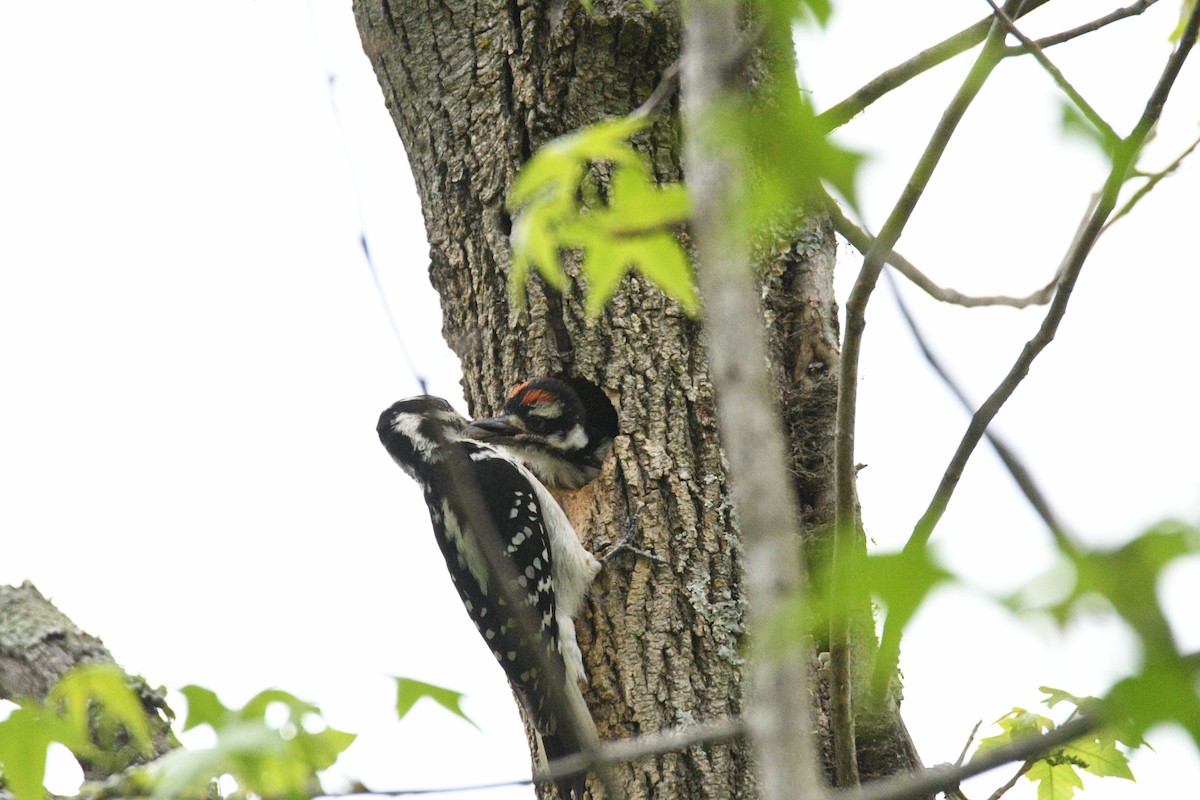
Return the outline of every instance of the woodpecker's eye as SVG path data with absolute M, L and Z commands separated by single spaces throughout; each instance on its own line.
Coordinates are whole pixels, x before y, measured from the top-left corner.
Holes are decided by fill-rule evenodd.
M 526 426 L 529 432 L 536 434 L 544 434 L 549 428 L 549 420 L 544 417 L 536 415 L 530 415 L 526 420 Z

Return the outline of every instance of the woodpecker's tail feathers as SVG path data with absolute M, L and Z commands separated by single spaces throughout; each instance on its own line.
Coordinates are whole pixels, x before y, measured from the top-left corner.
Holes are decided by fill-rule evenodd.
M 594 748 L 600 739 L 578 684 L 568 680 L 566 687 L 566 699 L 572 708 L 570 716 L 586 722 L 586 728 L 580 732 L 560 721 L 569 714 L 565 709 L 555 713 L 554 733 L 540 734 L 542 762 L 547 766 L 555 760 Z M 556 781 L 562 800 L 584 800 L 587 772 L 570 776 Z
M 559 759 L 578 753 L 580 749 L 567 743 L 564 738 L 556 735 L 542 735 L 541 740 L 543 754 L 547 765 Z M 555 780 L 561 800 L 584 800 L 587 780 L 587 773 L 579 773 Z

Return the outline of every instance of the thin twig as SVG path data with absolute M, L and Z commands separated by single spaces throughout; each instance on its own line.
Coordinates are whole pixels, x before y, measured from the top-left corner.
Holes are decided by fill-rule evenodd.
M 403 797 L 437 795 L 442 794 L 480 792 L 511 787 L 532 785 L 534 781 L 531 777 L 511 780 L 477 784 L 470 784 L 454 786 L 385 790 L 377 790 L 364 786 L 357 787 L 349 792 L 339 793 L 323 793 L 312 800 L 319 800 L 326 798 L 344 798 L 370 796 Z
M 1147 182 L 1136 191 L 1129 199 L 1108 221 L 1104 227 L 1105 231 L 1120 219 L 1129 213 L 1138 202 L 1142 199 L 1161 181 L 1175 172 L 1184 160 L 1195 151 L 1200 144 L 1200 137 L 1179 156 L 1161 171 L 1143 176 L 1147 178 Z
M 553 760 L 543 772 L 545 780 L 557 780 L 603 766 L 630 762 L 646 757 L 681 751 L 691 747 L 729 742 L 745 735 L 746 726 L 740 718 L 725 718 L 637 736 L 627 739 L 603 741 L 593 757 L 583 752 Z M 367 794 L 398 797 L 405 796 L 478 791 L 533 784 L 532 777 L 512 780 L 452 787 L 382 790 L 365 789 L 343 793 L 325 794 L 319 797 L 340 798 Z
M 1062 550 L 1074 550 L 1074 545 L 1066 538 L 1063 527 L 1045 495 L 1037 485 L 1029 470 L 1010 447 L 994 432 L 989 429 L 983 433 L 1030 504 L 1048 527 Z M 974 415 L 975 409 L 960 386 L 952 377 L 933 351 L 889 273 L 887 278 L 890 282 L 896 304 L 927 362 L 967 412 Z
M 1045 54 L 1040 46 L 1022 33 L 1008 14 L 993 0 L 985 0 L 1010 33 L 1014 35 L 1034 57 L 1057 85 L 1101 134 L 1107 142 L 1115 142 L 1120 138 L 1112 128 L 1082 96 Z
M 980 720 L 973 727 L 962 749 L 958 758 L 953 765 L 956 767 L 961 767 L 965 760 L 970 747 L 974 740 L 975 736 L 982 724 L 982 720 Z M 944 789 L 944 793 L 948 800 L 969 800 L 958 785 Z
M 966 779 L 1011 762 L 1035 760 L 1052 752 L 1071 741 L 1081 738 L 1103 727 L 1105 719 L 1093 708 L 1087 715 L 1075 715 L 1046 734 L 1027 736 L 985 753 L 964 766 L 962 755 L 955 765 L 932 767 L 921 773 L 897 776 L 868 784 L 869 790 L 847 790 L 835 794 L 833 800 L 886 800 L 893 797 L 915 797 L 952 789 Z M 611 765 L 630 762 L 644 757 L 674 752 L 701 745 L 723 743 L 744 736 L 748 727 L 743 719 L 723 718 L 693 725 L 640 735 L 627 739 L 605 741 L 601 743 L 595 765 L 579 763 L 587 755 L 579 754 L 555 760 L 545 772 L 550 779 L 562 778 L 598 764 Z M 375 790 L 364 787 L 345 792 L 316 795 L 323 798 L 344 798 L 364 795 L 397 796 L 487 789 L 531 784 L 531 778 L 451 788 Z M 1193 652 L 1179 657 L 1194 668 L 1200 669 L 1200 652 Z M 980 726 L 977 722 L 972 738 Z
M 1003 295 L 975 296 L 963 294 L 954 289 L 938 285 L 897 251 L 893 250 L 885 258 L 886 262 L 933 298 L 939 301 L 966 307 L 1003 306 L 1023 308 L 1033 305 L 1044 305 L 1050 301 L 1058 279 L 1057 275 L 1041 289 L 1023 297 L 1015 297 Z M 835 230 L 864 256 L 873 245 L 875 237 L 851 221 L 830 197 L 826 207 Z
M 881 97 L 921 74 L 970 49 L 984 40 L 991 25 L 991 15 L 983 19 L 879 75 L 847 97 L 818 116 L 822 129 L 828 131 L 844 125 Z M 1125 18 L 1140 14 L 1158 0 L 1140 0 L 1138 2 L 1068 31 L 1038 40 L 1037 44 L 1044 49 L 1088 33 Z M 1045 4 L 1049 0 L 1034 0 L 1025 4 L 1014 17 L 1019 18 Z M 1005 55 L 1014 55 L 1026 51 L 1023 46 L 1005 49 Z
M 960 766 L 962 765 L 978 731 L 982 724 L 982 720 L 979 720 L 973 727 L 962 749 L 958 758 L 955 763 L 955 766 Z
M 677 92 L 679 85 L 679 76 L 681 63 L 681 59 L 676 59 L 664 71 L 656 87 L 648 98 L 636 109 L 629 115 L 635 117 L 650 117 L 657 113 Z
M 937 44 L 921 52 L 899 65 L 882 73 L 847 97 L 818 116 L 818 121 L 824 130 L 829 131 L 843 125 L 881 97 L 921 74 L 970 49 L 986 39 L 993 22 L 992 15 L 988 16 Z M 1016 14 L 1018 18 L 1045 4 L 1048 0 L 1031 0 L 1022 5 Z
M 343 166 L 353 199 L 359 227 L 358 242 L 379 300 L 392 333 L 399 346 L 402 357 L 421 394 L 428 394 L 427 379 L 418 368 L 398 324 L 397 319 L 386 292 L 378 269 L 369 246 L 369 230 L 365 211 L 363 190 L 359 183 L 359 175 L 355 168 L 345 122 L 338 106 L 335 76 L 329 65 L 320 65 L 325 67 L 327 94 L 333 119 L 336 126 L 343 158 Z M 313 41 L 321 41 L 321 28 L 317 24 L 312 3 L 307 3 Z
M 836 791 L 831 800 L 907 800 L 953 789 L 967 779 L 1015 761 L 1035 760 L 1103 727 L 1103 721 L 1098 715 L 1090 714 L 1065 723 L 1044 734 L 1025 736 L 981 755 L 964 765 L 932 767 L 918 773 L 909 773 L 873 781 L 863 786 Z M 580 763 L 587 755 L 578 754 L 559 760 L 546 772 L 550 778 L 561 778 L 585 768 L 629 762 L 643 757 L 673 752 L 700 745 L 730 741 L 746 734 L 747 727 L 741 719 L 724 719 L 670 731 L 639 736 L 629 740 L 606 741 L 600 746 L 599 760 L 591 764 Z M 529 778 L 450 789 L 372 790 L 320 795 L 320 797 L 343 798 L 364 794 L 398 796 L 479 790 L 529 784 Z M 561 764 L 562 772 L 554 767 Z
M 1000 59 L 1005 31 L 998 22 L 993 22 L 992 29 L 977 59 L 936 127 L 909 180 L 874 243 L 869 249 L 845 307 L 846 328 L 840 364 L 834 445 L 835 512 L 831 570 L 831 597 L 844 597 L 845 569 L 855 545 L 857 523 L 854 482 L 855 472 L 854 451 L 858 374 L 867 304 L 883 268 L 885 255 L 892 251 L 930 180 L 959 122 Z M 830 712 L 834 741 L 835 764 L 842 768 L 842 758 L 854 759 L 853 722 L 848 605 L 834 610 L 830 628 Z M 838 741 L 847 730 L 850 734 L 849 741 Z
M 988 800 L 997 800 L 1014 787 L 1019 779 L 1029 771 L 1036 762 L 1035 758 L 1025 761 L 1008 781 L 999 787 L 989 796 Z
M 1076 549 L 1044 494 L 1037 485 L 1031 473 L 1003 440 L 991 430 L 985 429 L 984 434 L 1017 485 L 1035 511 L 1042 518 L 1061 549 L 1065 552 L 1074 552 Z M 890 273 L 885 276 L 889 283 L 897 306 L 927 362 L 968 413 L 974 415 L 976 411 L 957 382 L 951 377 L 924 337 Z M 882 696 L 898 661 L 902 630 L 894 621 L 885 621 L 882 633 L 872 681 L 872 689 L 875 696 Z
M 593 763 L 589 763 L 590 756 L 585 753 L 578 753 L 556 760 L 550 764 L 546 772 L 551 779 L 560 778 L 602 765 L 610 765 L 634 761 L 640 758 L 674 752 L 701 745 L 727 742 L 745 736 L 748 726 L 742 719 L 728 718 L 695 724 L 687 727 L 645 734 L 629 739 L 603 741 Z
M 1071 40 L 1100 29 L 1110 24 L 1142 13 L 1158 0 L 1140 0 L 1134 4 L 1122 8 L 1077 27 L 1060 33 L 1039 39 L 1035 42 L 1040 48 L 1045 49 Z M 1010 48 L 1005 53 L 1014 55 L 1026 52 L 1023 45 Z
M 613 739 L 602 742 L 594 757 L 585 752 L 554 759 L 545 771 L 545 780 L 552 781 L 604 766 L 634 762 L 639 758 L 677 752 L 702 745 L 715 745 L 745 736 L 746 728 L 744 721 L 731 717 L 724 720 L 713 720 L 636 736 L 630 739 Z M 535 781 L 531 777 L 507 781 L 470 784 L 466 786 L 413 789 L 380 789 L 362 788 L 346 792 L 317 795 L 321 798 L 346 798 L 368 794 L 401 798 L 409 795 L 432 794 L 447 794 L 451 792 L 481 792 L 486 789 L 498 789 L 511 786 L 527 786 Z
M 1098 716 L 1088 715 L 1059 726 L 1044 734 L 1021 737 L 1009 744 L 982 754 L 961 766 L 936 766 L 919 773 L 910 773 L 872 781 L 857 789 L 845 790 L 835 793 L 832 800 L 912 800 L 957 786 L 967 779 L 1008 763 L 1039 758 L 1103 727 L 1103 722 Z
M 682 57 L 672 62 L 663 72 L 655 88 L 647 99 L 628 116 L 648 118 L 657 113 L 679 91 Z M 759 23 L 743 34 L 737 46 L 730 56 L 730 68 L 742 61 L 753 52 L 754 47 L 758 45 L 765 30 L 765 24 Z

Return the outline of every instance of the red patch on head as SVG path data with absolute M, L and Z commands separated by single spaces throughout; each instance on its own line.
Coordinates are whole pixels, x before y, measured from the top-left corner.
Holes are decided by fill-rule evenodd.
M 525 389 L 529 385 L 529 380 L 520 384 L 513 389 L 510 393 L 510 397 L 514 398 Z
M 557 399 L 554 394 L 546 390 L 538 389 L 533 389 L 526 392 L 521 398 L 521 402 L 526 405 L 540 405 L 553 402 Z

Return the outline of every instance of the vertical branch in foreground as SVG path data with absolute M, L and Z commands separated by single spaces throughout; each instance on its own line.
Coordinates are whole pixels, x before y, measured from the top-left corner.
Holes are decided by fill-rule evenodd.
M 747 232 L 735 212 L 743 198 L 741 154 L 720 123 L 748 99 L 742 71 L 745 52 L 739 37 L 738 5 L 717 0 L 696 0 L 686 7 L 682 72 L 684 135 L 684 169 L 693 203 L 692 225 L 699 283 L 703 297 L 705 331 L 723 449 L 729 465 L 733 501 L 744 545 L 751 631 L 761 631 L 763 621 L 773 618 L 803 580 L 796 500 L 788 477 L 784 438 L 769 374 L 766 345 Z M 747 718 L 765 800 L 797 797 L 820 798 L 824 787 L 813 744 L 808 679 L 808 657 L 802 640 L 779 646 L 759 647 L 752 660 Z
M 858 515 L 854 487 L 854 445 L 858 371 L 866 307 L 886 259 L 900 237 L 962 117 L 1003 55 L 1005 28 L 994 20 L 980 53 L 940 121 L 904 189 L 867 254 L 845 306 L 846 324 L 840 366 L 835 453 L 835 515 L 831 570 L 831 596 L 836 598 L 830 626 L 830 658 L 831 680 L 830 713 L 834 739 L 836 784 L 850 787 L 859 783 L 855 737 L 852 677 L 849 612 L 851 602 L 840 589 L 845 583 L 845 567 L 854 549 L 858 528 Z

